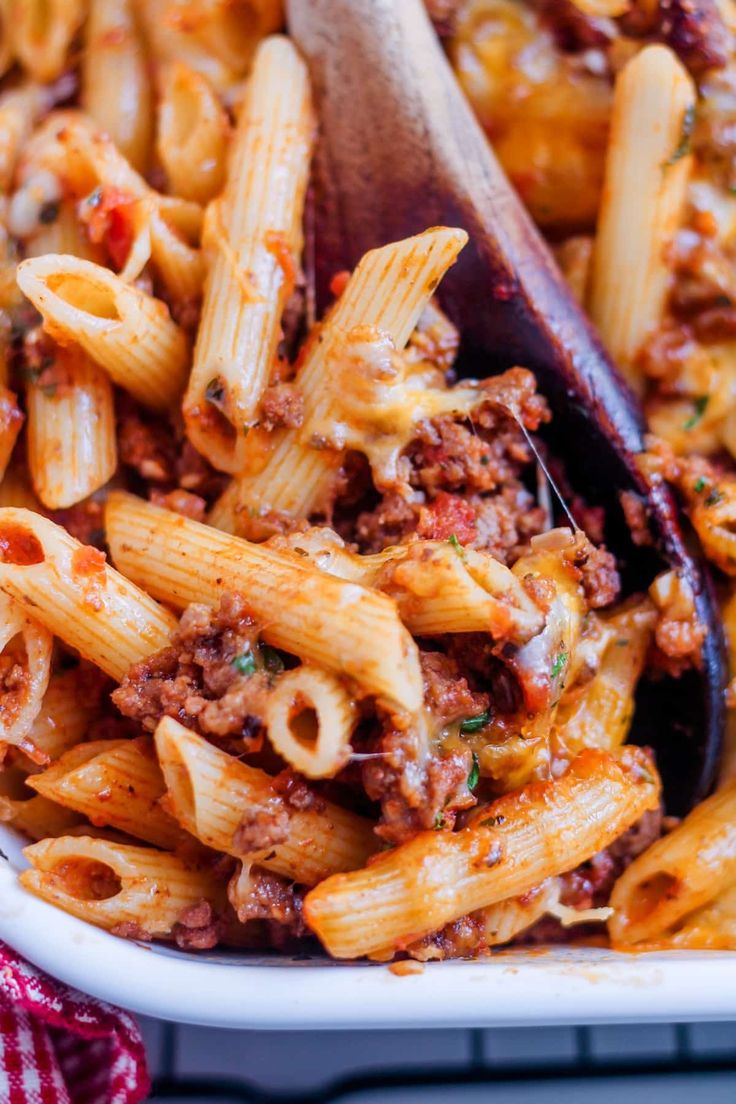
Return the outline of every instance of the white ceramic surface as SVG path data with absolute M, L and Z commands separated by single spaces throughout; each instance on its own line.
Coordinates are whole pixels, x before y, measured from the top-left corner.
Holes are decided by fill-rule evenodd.
M 736 953 L 617 955 L 606 951 L 557 949 L 546 951 L 504 952 L 483 963 L 430 963 L 420 975 L 397 977 L 385 966 L 334 964 L 319 960 L 268 959 L 212 954 L 197 956 L 119 939 L 94 928 L 32 897 L 19 887 L 15 876 L 23 861 L 18 837 L 0 824 L 0 937 L 49 973 L 89 993 L 146 1015 L 175 1021 L 224 1027 L 286 1029 L 532 1025 L 657 1020 L 736 1019 Z

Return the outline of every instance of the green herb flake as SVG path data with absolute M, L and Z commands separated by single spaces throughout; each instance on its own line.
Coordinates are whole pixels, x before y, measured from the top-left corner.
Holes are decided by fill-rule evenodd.
M 435 817 L 434 826 L 434 830 L 438 831 L 444 829 L 446 825 L 445 817 L 443 812 L 439 812 Z
M 234 658 L 232 662 L 233 668 L 243 675 L 250 675 L 255 673 L 256 669 L 256 663 L 253 654 L 249 651 Z
M 707 480 L 702 476 L 700 476 L 693 485 L 693 489 L 695 493 L 701 493 L 705 488 L 707 484 Z
M 480 462 L 482 466 L 488 466 L 490 462 L 490 458 L 487 454 L 483 454 L 480 458 Z
M 617 647 L 625 647 L 630 644 L 630 640 L 627 638 L 621 638 L 617 639 L 615 643 Z
M 683 424 L 683 429 L 688 431 L 694 428 L 702 418 L 708 405 L 709 400 L 709 396 L 699 396 L 694 401 L 694 412 Z
M 260 645 L 259 649 L 263 664 L 266 670 L 270 674 L 280 674 L 284 669 L 284 663 L 279 654 L 275 649 L 268 645 Z
M 556 657 L 552 665 L 550 675 L 553 680 L 559 676 L 566 665 L 568 657 L 567 653 L 563 650 Z
M 722 492 L 717 489 L 713 489 L 705 500 L 705 506 L 714 506 L 723 500 L 724 496 Z
M 479 761 L 475 751 L 472 754 L 472 766 L 467 779 L 468 790 L 473 791 L 477 785 L 480 777 Z
M 465 719 L 461 724 L 460 729 L 461 734 L 467 735 L 478 731 L 487 725 L 490 719 L 490 711 L 486 710 L 476 716 Z
M 685 110 L 678 144 L 670 157 L 665 163 L 665 167 L 672 166 L 688 154 L 691 148 L 691 142 L 695 121 L 695 105 L 691 104 Z
M 448 539 L 448 543 L 452 545 L 458 555 L 461 557 L 465 554 L 462 546 L 457 536 L 453 532 Z

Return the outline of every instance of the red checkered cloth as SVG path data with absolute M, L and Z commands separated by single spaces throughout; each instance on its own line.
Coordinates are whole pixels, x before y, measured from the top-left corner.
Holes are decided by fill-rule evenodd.
M 41 973 L 0 941 L 0 1104 L 137 1104 L 146 1098 L 150 1089 L 144 1047 L 138 1026 L 132 1016 L 105 1003 L 77 992 Z

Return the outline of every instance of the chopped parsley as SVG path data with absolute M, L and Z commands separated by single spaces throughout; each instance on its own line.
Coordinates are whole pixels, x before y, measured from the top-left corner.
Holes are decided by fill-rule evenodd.
M 707 484 L 707 480 L 702 476 L 700 476 L 693 485 L 693 489 L 695 493 L 701 493 L 705 488 Z
M 490 462 L 490 458 L 487 454 L 483 454 L 480 458 L 480 462 L 482 466 L 487 466 Z
M 440 812 L 435 816 L 434 826 L 434 830 L 441 830 L 445 828 L 446 824 L 444 812 Z
M 550 676 L 552 679 L 556 679 L 561 673 L 567 662 L 568 656 L 565 650 L 562 650 L 555 659 L 552 665 Z
M 702 418 L 708 405 L 709 400 L 709 396 L 698 396 L 694 401 L 694 412 L 683 424 L 683 429 L 688 431 L 694 428 Z
M 670 157 L 665 163 L 665 167 L 669 167 L 679 161 L 689 153 L 691 148 L 691 140 L 695 122 L 695 105 L 691 104 L 685 110 L 678 144 Z
M 716 488 L 714 488 L 710 493 L 705 500 L 705 506 L 713 506 L 721 502 L 724 497 L 723 493 Z
M 448 539 L 448 543 L 452 545 L 458 555 L 462 557 L 464 553 L 463 548 L 457 536 L 453 532 Z
M 271 675 L 280 674 L 284 669 L 284 664 L 278 652 L 273 648 L 267 645 L 258 645 L 255 652 L 249 650 L 235 657 L 231 664 L 241 675 L 250 675 L 255 673 L 259 670 L 264 670 Z
M 232 660 L 232 665 L 241 675 L 251 675 L 257 670 L 255 658 L 252 652 L 249 651 L 236 657 Z
M 486 710 L 476 716 L 467 718 L 461 723 L 460 730 L 461 734 L 470 734 L 478 731 L 488 724 L 490 717 L 490 711 Z
M 620 647 L 624 647 L 629 645 L 630 641 L 628 638 L 621 638 L 616 640 L 616 646 Z
M 467 783 L 468 789 L 472 791 L 477 786 L 480 776 L 478 756 L 473 751 L 472 756 L 472 766 L 467 779 Z

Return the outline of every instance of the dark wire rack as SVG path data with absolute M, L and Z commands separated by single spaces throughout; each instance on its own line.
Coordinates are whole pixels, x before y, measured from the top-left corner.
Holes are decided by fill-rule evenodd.
M 525 1064 L 495 1068 L 484 1063 L 481 1030 L 471 1031 L 472 1057 L 470 1066 L 462 1070 L 440 1068 L 373 1072 L 343 1077 L 316 1091 L 265 1092 L 245 1080 L 213 1077 L 180 1079 L 174 1075 L 174 1038 L 172 1026 L 165 1041 L 161 1076 L 155 1079 L 150 1104 L 168 1099 L 231 1102 L 237 1104 L 348 1104 L 351 1099 L 364 1093 L 388 1093 L 392 1091 L 427 1088 L 451 1091 L 463 1086 L 495 1086 L 584 1081 L 603 1082 L 620 1082 L 623 1090 L 626 1079 L 715 1074 L 736 1074 L 736 1052 L 717 1058 L 703 1058 L 693 1054 L 688 1025 L 678 1023 L 675 1027 L 676 1042 L 675 1053 L 666 1058 L 612 1062 L 598 1060 L 593 1057 L 589 1027 L 575 1028 L 576 1053 L 573 1062 L 553 1065 Z

